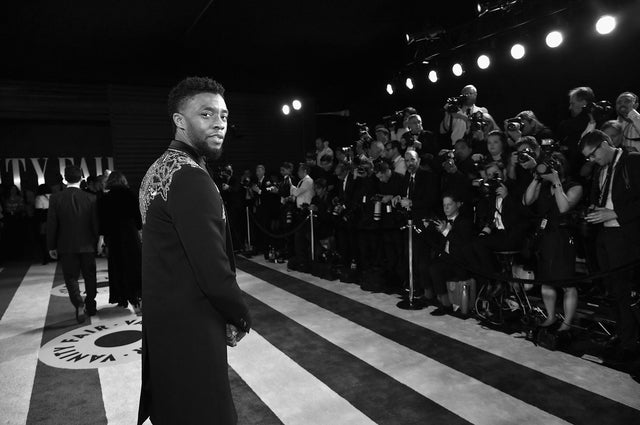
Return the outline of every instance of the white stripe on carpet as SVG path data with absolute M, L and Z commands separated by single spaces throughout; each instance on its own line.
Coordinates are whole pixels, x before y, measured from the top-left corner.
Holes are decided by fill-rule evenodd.
M 310 373 L 272 345 L 255 331 L 251 331 L 236 347 L 228 350 L 228 363 L 285 425 L 306 425 L 347 424 L 353 425 L 366 424 L 374 424 L 374 422 Z
M 386 338 L 376 333 L 302 299 L 246 273 L 238 271 L 238 282 L 243 290 L 258 299 L 334 344 L 459 416 L 475 424 L 490 425 L 512 423 L 541 424 L 567 424 L 563 420 L 466 375 Z
M 434 307 L 418 311 L 402 310 L 396 307 L 398 296 L 362 291 L 358 285 L 324 280 L 311 275 L 287 270 L 286 265 L 270 263 L 258 257 L 251 261 L 282 272 L 374 308 L 470 345 L 589 391 L 634 408 L 640 410 L 640 387 L 628 374 L 584 360 L 560 351 L 551 351 L 534 345 L 527 340 L 482 327 L 474 319 L 462 320 L 451 316 L 435 317 L 428 314 Z
M 11 424 L 26 424 L 38 360 L 38 355 L 47 313 L 56 266 L 56 262 L 45 265 L 34 265 L 29 268 L 0 322 L 0 386 L 2 393 L 0 400 L 0 412 L 2 412 L 2 423 Z

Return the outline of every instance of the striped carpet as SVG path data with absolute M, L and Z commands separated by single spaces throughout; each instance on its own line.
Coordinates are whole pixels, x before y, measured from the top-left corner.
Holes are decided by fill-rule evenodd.
M 427 311 L 406 311 L 396 308 L 396 296 L 363 292 L 355 285 L 333 282 L 286 270 L 286 266 L 239 258 L 238 280 L 253 314 L 254 330 L 235 348 L 229 350 L 229 372 L 240 424 L 504 424 L 640 424 L 640 386 L 626 374 L 559 352 L 550 352 L 518 337 L 482 328 L 473 320 L 430 316 Z M 55 265 L 6 264 L 0 271 L 0 424 L 135 424 L 140 386 L 140 318 L 133 311 L 109 305 L 106 284 L 106 262 L 99 260 L 98 315 L 78 326 L 64 290 L 61 269 Z

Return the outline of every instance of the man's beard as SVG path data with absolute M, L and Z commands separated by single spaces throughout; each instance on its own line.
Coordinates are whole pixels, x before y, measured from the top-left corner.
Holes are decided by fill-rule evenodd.
M 212 161 L 219 159 L 222 154 L 222 147 L 219 148 L 213 147 L 206 141 L 206 138 L 203 138 L 190 134 L 190 138 L 192 142 L 194 148 L 198 153 L 201 156 L 205 157 L 207 160 Z

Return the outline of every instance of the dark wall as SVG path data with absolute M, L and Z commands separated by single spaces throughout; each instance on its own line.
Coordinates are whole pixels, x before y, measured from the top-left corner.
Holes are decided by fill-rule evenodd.
M 90 174 L 96 169 L 91 162 L 94 157 L 113 157 L 115 168 L 125 173 L 133 188 L 137 188 L 148 167 L 167 146 L 172 137 L 172 129 L 166 109 L 166 98 L 169 87 L 141 87 L 114 85 L 102 86 L 0 81 L 0 173 L 3 183 L 12 182 L 11 166 L 4 163 L 9 158 L 25 158 L 27 169 L 21 171 L 23 184 L 33 189 L 35 182 L 35 173 L 29 162 L 32 157 L 49 158 L 46 171 L 48 178 L 55 179 L 59 157 L 72 157 L 77 164 L 82 156 L 86 158 Z M 314 130 L 312 99 L 303 99 L 304 110 L 286 117 L 280 111 L 282 100 L 271 96 L 227 92 L 226 98 L 230 111 L 230 126 L 221 160 L 232 162 L 236 169 L 252 168 L 260 162 L 275 170 L 283 160 L 297 161 L 302 158 L 306 146 L 312 145 Z

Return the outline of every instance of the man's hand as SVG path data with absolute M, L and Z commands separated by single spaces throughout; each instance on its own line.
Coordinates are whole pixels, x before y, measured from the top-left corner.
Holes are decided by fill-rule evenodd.
M 508 131 L 506 132 L 508 137 L 514 142 L 517 144 L 520 139 L 522 138 L 522 134 L 521 130 L 515 130 L 511 131 Z
M 549 172 L 549 173 L 541 175 L 540 178 L 547 181 L 551 182 L 553 184 L 561 184 L 561 182 L 558 173 L 555 169 L 554 169 Z
M 407 210 L 411 210 L 412 203 L 411 199 L 407 198 L 402 198 L 400 201 L 401 206 Z
M 58 254 L 56 249 L 52 250 L 49 250 L 49 255 L 52 259 L 57 260 L 58 258 Z
M 246 335 L 246 333 L 238 330 L 235 326 L 231 324 L 226 324 L 226 341 L 227 345 L 231 347 L 235 347 L 240 340 Z
M 224 183 L 222 183 L 222 190 L 225 191 L 229 189 L 231 187 L 228 184 Z
M 614 210 L 609 209 L 605 208 L 597 207 L 594 211 L 590 213 L 585 217 L 586 221 L 593 224 L 597 224 L 605 222 L 610 220 L 617 219 L 617 215 Z
M 520 162 L 520 164 L 525 170 L 529 170 L 533 169 L 537 166 L 537 162 L 536 161 L 532 156 L 527 153 L 524 154 L 529 158 L 526 162 Z
M 499 197 L 504 199 L 505 198 L 508 196 L 508 191 L 507 187 L 503 184 L 501 184 L 496 190 L 496 195 Z

